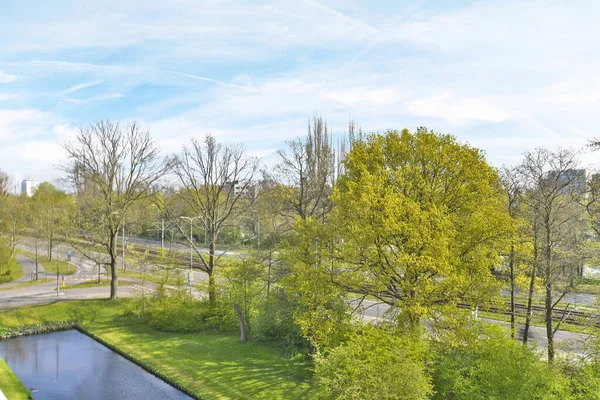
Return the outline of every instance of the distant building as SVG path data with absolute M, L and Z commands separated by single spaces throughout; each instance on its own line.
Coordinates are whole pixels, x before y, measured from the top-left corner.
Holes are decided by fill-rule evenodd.
M 233 191 L 234 195 L 239 196 L 237 195 L 243 194 L 252 197 L 256 194 L 256 186 L 250 182 L 246 181 L 235 181 L 233 182 L 226 182 L 224 188 L 228 192 Z
M 589 178 L 587 169 L 568 169 L 560 172 L 560 177 L 559 172 L 555 171 L 551 171 L 550 175 L 553 179 L 557 179 L 560 184 L 564 184 L 566 185 L 562 190 L 563 193 L 573 193 L 584 194 L 586 191 L 586 187 Z
M 21 194 L 25 194 L 29 197 L 33 196 L 33 195 L 37 189 L 39 184 L 36 180 L 30 178 L 24 179 L 21 184 Z

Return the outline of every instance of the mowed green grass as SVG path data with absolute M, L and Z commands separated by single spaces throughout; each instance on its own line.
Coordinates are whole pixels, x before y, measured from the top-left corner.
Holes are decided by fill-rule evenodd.
M 20 278 L 24 274 L 21 266 L 18 262 L 14 261 L 8 266 L 3 266 L 2 274 L 0 274 L 0 283 L 8 283 Z
M 10 369 L 2 359 L 0 359 L 0 388 L 7 399 L 12 400 L 16 400 L 29 399 L 29 392 L 27 389 L 18 378 Z
M 62 302 L 41 306 L 33 306 L 10 310 L 0 314 L 0 327 L 12 327 L 43 322 L 74 319 L 81 320 L 86 329 L 104 340 L 189 388 L 200 397 L 208 399 L 303 399 L 308 397 L 310 386 L 310 364 L 303 359 L 288 359 L 280 355 L 275 349 L 252 342 L 241 344 L 238 335 L 209 332 L 186 334 L 161 332 L 150 328 L 135 317 L 123 316 L 122 306 L 126 299 L 113 304 L 108 300 Z
M 38 263 L 42 265 L 47 272 L 52 274 L 56 274 L 58 268 L 61 275 L 69 275 L 74 274 L 77 270 L 75 266 L 63 260 L 57 260 L 53 257 L 52 261 L 49 261 L 47 256 L 42 255 L 38 253 Z M 34 253 L 19 249 L 17 252 L 25 256 L 35 260 L 35 253 Z
M 92 280 L 88 281 L 74 283 L 68 283 L 63 287 L 61 287 L 61 290 L 76 289 L 95 287 L 105 287 L 110 286 L 111 282 L 106 280 L 101 280 L 99 284 L 97 280 Z M 132 282 L 127 281 L 119 280 L 118 287 L 128 286 L 132 286 Z

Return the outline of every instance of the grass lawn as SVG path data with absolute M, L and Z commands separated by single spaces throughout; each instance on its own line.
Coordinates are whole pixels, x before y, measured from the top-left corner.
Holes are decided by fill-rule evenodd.
M 110 280 L 102 280 L 99 284 L 97 280 L 90 280 L 92 281 L 87 281 L 76 283 L 70 283 L 65 285 L 61 290 L 76 289 L 92 287 L 101 287 L 110 286 Z M 126 286 L 131 286 L 132 282 L 119 280 L 118 287 Z
M 8 287 L 0 287 L 0 291 L 11 290 L 16 289 L 33 286 L 39 284 L 46 283 L 51 281 L 53 280 L 45 277 L 41 277 L 36 281 L 30 281 L 13 285 L 12 285 Z
M 21 266 L 18 262 L 14 261 L 7 267 L 3 265 L 3 270 L 0 276 L 0 284 L 3 283 L 11 282 L 19 278 L 23 275 L 23 271 Z
M 10 400 L 14 400 L 29 399 L 30 392 L 27 389 L 17 377 L 10 369 L 2 359 L 0 359 L 0 388 L 6 397 L 6 398 Z
M 161 332 L 150 328 L 135 317 L 123 316 L 122 305 L 126 300 L 113 303 L 108 300 L 66 301 L 49 305 L 26 307 L 8 310 L 0 314 L 0 327 L 15 327 L 26 324 L 73 319 L 81 320 L 84 327 L 97 336 L 189 388 L 200 397 L 208 399 L 303 399 L 309 397 L 310 364 L 303 359 L 288 359 L 280 355 L 275 349 L 251 342 L 242 345 L 237 334 L 207 332 L 187 334 Z
M 38 261 L 47 272 L 51 274 L 56 274 L 57 269 L 59 264 L 60 268 L 60 275 L 69 275 L 74 274 L 77 270 L 75 266 L 63 260 L 58 261 L 54 258 L 50 262 L 47 257 L 38 253 Z M 24 250 L 18 249 L 16 252 L 35 260 L 35 253 L 29 252 Z
M 62 275 L 70 275 L 76 272 L 76 268 L 74 265 L 70 264 L 63 260 L 59 260 L 53 259 L 52 261 L 48 261 L 48 258 L 45 256 L 39 256 L 39 261 L 44 268 L 47 272 L 52 274 L 56 274 L 58 268 L 60 265 L 59 273 Z

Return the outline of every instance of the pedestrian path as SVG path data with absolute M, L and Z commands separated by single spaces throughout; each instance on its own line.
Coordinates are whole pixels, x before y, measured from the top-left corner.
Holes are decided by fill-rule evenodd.
M 24 283 L 31 281 L 36 269 L 35 260 L 29 257 L 17 253 L 16 257 L 16 261 L 22 266 L 23 274 L 20 278 L 8 283 L 1 284 L 2 287 L 8 287 Z M 46 275 L 46 271 L 40 263 L 38 263 L 38 276 Z
M 75 275 L 65 276 L 65 280 L 68 281 L 86 281 L 90 280 L 95 279 L 97 280 L 98 276 L 97 274 L 93 275 L 89 274 L 82 274 L 80 275 Z M 101 279 L 106 279 L 106 276 L 102 276 Z

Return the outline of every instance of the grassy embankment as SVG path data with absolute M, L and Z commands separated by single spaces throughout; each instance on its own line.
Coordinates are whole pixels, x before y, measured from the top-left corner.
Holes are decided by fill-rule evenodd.
M 0 284 L 5 283 L 11 282 L 19 278 L 23 275 L 23 271 L 21 266 L 18 262 L 14 261 L 8 266 L 3 266 L 3 270 L 0 276 Z
M 0 359 L 0 387 L 3 393 L 7 399 L 12 400 L 18 400 L 27 399 L 31 398 L 30 393 L 14 373 L 13 373 L 2 359 Z
M 251 342 L 242 345 L 237 334 L 210 332 L 186 334 L 160 332 L 149 327 L 137 318 L 123 315 L 123 305 L 126 300 L 111 302 L 106 300 L 63 302 L 41 306 L 33 306 L 8 310 L 0 314 L 0 335 L 3 328 L 16 328 L 20 326 L 62 320 L 79 320 L 82 327 L 151 369 L 157 370 L 174 382 L 187 388 L 199 397 L 208 399 L 306 399 L 310 388 L 310 365 L 303 359 L 288 359 L 281 356 L 275 349 Z
M 54 258 L 49 262 L 48 257 L 40 254 L 38 254 L 38 263 L 50 274 L 56 274 L 58 267 L 61 275 L 69 275 L 74 274 L 77 270 L 75 266 L 63 260 L 58 260 L 58 261 Z M 35 253 L 19 249 L 18 248 L 17 253 L 18 253 L 35 260 Z
M 87 281 L 76 283 L 68 284 L 60 290 L 77 289 L 95 287 L 103 287 L 110 286 L 111 283 L 110 280 L 102 280 L 99 284 L 96 280 L 91 281 Z M 133 282 L 119 280 L 119 287 L 127 286 L 131 286 Z

